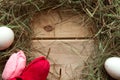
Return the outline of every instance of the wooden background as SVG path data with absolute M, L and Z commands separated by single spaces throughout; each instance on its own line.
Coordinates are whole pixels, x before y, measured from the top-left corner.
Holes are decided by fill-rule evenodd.
M 33 53 L 35 57 L 39 57 L 39 56 L 43 55 L 47 56 L 49 52 L 48 60 L 49 60 L 51 65 L 50 72 L 48 78 L 48 80 L 83 80 L 81 79 L 82 69 L 86 66 L 83 64 L 85 64 L 89 56 L 94 53 L 94 41 L 91 37 L 93 36 L 94 32 L 93 27 L 94 27 L 92 22 L 86 15 L 78 13 L 74 13 L 73 11 L 69 10 L 49 10 L 47 11 L 36 13 L 32 19 L 31 24 L 32 27 L 34 32 L 33 37 L 32 46 L 33 44 Z

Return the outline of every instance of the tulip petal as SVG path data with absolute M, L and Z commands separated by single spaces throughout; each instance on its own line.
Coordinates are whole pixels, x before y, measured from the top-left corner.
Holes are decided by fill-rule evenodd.
M 8 80 L 17 76 L 21 76 L 20 75 L 24 69 L 26 65 L 26 56 L 25 56 L 23 51 L 21 49 L 20 51 L 11 55 L 7 62 L 3 71 L 2 76 L 3 80 Z

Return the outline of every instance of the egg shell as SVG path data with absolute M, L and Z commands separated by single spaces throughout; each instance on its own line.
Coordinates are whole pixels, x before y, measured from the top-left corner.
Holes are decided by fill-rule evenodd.
M 112 58 L 108 58 L 105 62 L 104 66 L 108 74 L 115 79 L 120 80 L 120 57 L 110 57 Z
M 14 40 L 14 32 L 9 28 L 5 26 L 1 26 L 3 27 L 0 27 L 0 50 L 3 50 L 9 47 L 10 47 L 11 43 L 12 44 Z

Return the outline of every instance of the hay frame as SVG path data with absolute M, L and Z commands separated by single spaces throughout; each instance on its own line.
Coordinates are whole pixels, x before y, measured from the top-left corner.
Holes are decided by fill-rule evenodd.
M 1 63 L 0 70 L 0 75 L 2 72 L 3 68 L 6 61 L 12 53 L 20 49 L 24 50 L 28 58 L 28 61 L 32 60 L 31 53 L 30 55 L 31 45 L 30 47 L 32 36 L 32 30 L 30 27 L 30 21 L 32 17 L 35 13 L 43 10 L 52 9 L 62 8 L 63 9 L 71 9 L 75 12 L 79 14 L 79 12 L 82 12 L 88 16 L 89 16 L 89 18 L 93 20 L 96 26 L 95 27 L 97 30 L 96 34 L 93 37 L 93 39 L 95 39 L 97 45 L 96 53 L 92 56 L 90 58 L 86 64 L 86 66 L 85 70 L 83 70 L 84 77 L 83 80 L 113 80 L 105 71 L 103 66 L 104 62 L 108 57 L 115 56 L 120 56 L 120 1 L 118 0 L 93 0 L 95 1 L 87 0 L 50 0 L 52 1 L 46 0 L 1 0 L 0 3 L 0 25 L 6 25 L 13 29 L 15 32 L 15 39 L 16 39 L 14 43 L 11 47 L 6 50 L 2 51 L 0 51 L 0 65 Z M 29 44 L 26 44 L 26 42 L 28 43 L 29 41 Z

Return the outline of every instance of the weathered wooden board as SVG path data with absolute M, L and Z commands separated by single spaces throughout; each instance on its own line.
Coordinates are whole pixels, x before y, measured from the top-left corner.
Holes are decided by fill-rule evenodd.
M 94 45 L 93 40 L 33 40 L 33 52 L 36 58 L 37 57 L 43 55 L 47 55 L 49 48 L 51 49 L 50 53 L 49 54 L 49 58 L 51 65 L 51 72 L 56 76 L 54 76 L 50 74 L 49 75 L 49 80 L 58 80 L 59 75 L 59 71 L 60 69 L 62 70 L 61 75 L 61 79 L 59 80 L 73 80 L 75 78 L 76 78 L 75 80 L 80 80 L 80 74 L 82 74 L 81 70 L 83 69 L 84 65 L 84 63 L 93 52 L 94 51 L 94 47 L 93 47 Z
M 47 55 L 50 47 L 50 51 L 48 59 L 49 60 L 51 65 L 50 72 L 48 78 L 48 80 L 82 80 L 80 75 L 82 74 L 82 69 L 85 67 L 84 64 L 87 60 L 89 56 L 93 53 L 94 53 L 94 40 L 88 38 L 88 37 L 92 37 L 94 32 L 93 28 L 94 26 L 91 20 L 88 18 L 83 14 L 79 14 L 75 13 L 70 10 L 56 10 L 54 11 L 47 11 L 36 13 L 32 19 L 31 23 L 31 27 L 32 27 L 34 32 L 33 37 L 32 46 L 33 44 L 33 53 L 34 57 L 38 57 L 42 55 Z
M 85 37 L 89 37 L 93 36 L 93 25 L 92 21 L 88 20 L 90 19 L 85 16 L 86 15 L 80 14 L 78 16 L 77 12 L 76 14 L 70 11 L 66 11 L 60 10 L 62 11 L 52 11 L 37 13 L 33 18 L 31 22 L 32 23 L 31 26 L 32 26 L 34 31 L 34 36 L 33 34 L 34 38 L 36 36 L 38 38 L 74 38 Z

